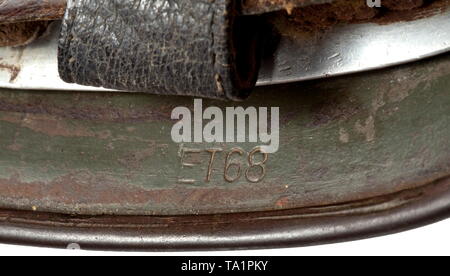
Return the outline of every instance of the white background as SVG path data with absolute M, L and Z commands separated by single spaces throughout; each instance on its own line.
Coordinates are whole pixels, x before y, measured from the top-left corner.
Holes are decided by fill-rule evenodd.
M 365 240 L 344 243 L 311 247 L 269 250 L 245 251 L 205 252 L 158 253 L 143 253 L 105 252 L 81 251 L 62 250 L 8 245 L 0 245 L 0 255 L 68 255 L 88 255 L 92 256 L 101 255 L 162 255 L 174 255 L 179 256 L 192 255 L 213 256 L 217 255 L 234 256 L 243 256 L 290 255 L 353 255 L 450 255 L 450 219 L 441 222 L 417 229 L 393 235 Z

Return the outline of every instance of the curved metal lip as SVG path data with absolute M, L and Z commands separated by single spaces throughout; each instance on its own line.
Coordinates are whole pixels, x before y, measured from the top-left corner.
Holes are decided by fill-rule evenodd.
M 52 214 L 7 210 L 0 211 L 0 242 L 16 244 L 65 248 L 70 244 L 77 243 L 82 249 L 93 250 L 152 251 L 219 250 L 272 248 L 306 246 L 367 238 L 399 232 L 432 223 L 450 217 L 450 176 L 415 189 L 400 192 L 380 198 L 368 200 L 365 208 L 355 208 L 354 203 L 324 208 L 329 209 L 337 208 L 343 210 L 317 213 L 317 208 L 235 214 L 219 215 L 167 217 L 75 217 Z M 378 207 L 369 212 L 374 201 Z
M 300 40 L 284 36 L 282 37 L 278 48 L 271 59 L 265 60 L 262 65 L 258 82 L 259 86 L 288 83 L 332 77 L 380 69 L 417 61 L 441 54 L 450 51 L 450 10 L 446 10 L 432 16 L 414 20 L 385 24 L 368 23 L 340 25 L 335 27 L 331 30 L 320 35 L 312 35 L 307 39 Z

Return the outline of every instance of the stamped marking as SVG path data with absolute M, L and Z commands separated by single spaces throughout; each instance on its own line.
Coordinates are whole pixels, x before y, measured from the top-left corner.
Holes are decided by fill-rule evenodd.
M 211 149 L 205 150 L 210 153 L 211 157 L 209 162 L 207 175 L 206 180 L 206 182 L 210 182 L 211 180 L 211 176 L 214 163 L 215 157 L 216 157 L 216 153 L 221 152 L 223 152 L 223 149 L 217 148 L 215 149 Z
M 269 154 L 264 151 L 261 147 L 257 147 L 249 152 L 239 147 L 235 147 L 226 151 L 224 148 L 215 148 L 201 149 L 187 148 L 181 149 L 181 153 L 180 155 L 182 168 L 192 169 L 196 167 L 204 167 L 206 170 L 205 175 L 203 179 L 193 179 L 196 177 L 181 177 L 178 181 L 179 184 L 195 184 L 199 182 L 206 183 L 212 182 L 213 178 L 213 172 L 219 167 L 221 162 L 223 165 L 223 171 L 220 173 L 226 183 L 235 183 L 243 178 L 250 183 L 258 183 L 264 180 L 267 174 L 267 169 L 266 165 L 269 159 Z M 194 170 L 192 173 L 196 173 Z M 208 158 L 205 157 L 207 154 Z
M 195 184 L 197 181 L 193 179 L 179 179 L 178 182 L 180 184 Z
M 259 147 L 254 149 L 253 149 L 248 156 L 248 162 L 250 166 L 247 169 L 245 173 L 246 177 L 249 182 L 256 183 L 260 182 L 265 178 L 266 174 L 266 168 L 265 164 L 267 163 L 268 159 L 269 158 L 268 153 L 261 151 L 263 150 Z M 260 171 L 259 175 L 253 176 L 250 175 L 251 170 L 259 167 Z M 254 161 L 257 154 L 262 154 L 263 158 L 263 160 L 259 162 Z
M 184 148 L 186 149 L 182 149 L 181 155 L 182 165 L 184 167 L 193 167 L 201 163 L 199 156 L 202 152 L 202 150 L 198 149 L 194 149 Z M 190 157 L 192 158 L 192 155 L 194 155 L 198 158 L 197 159 L 187 160 L 186 159 Z
M 241 156 L 244 154 L 244 150 L 240 148 L 233 148 L 227 155 L 225 165 L 224 174 L 224 178 L 227 182 L 232 183 L 240 179 L 241 175 L 241 165 L 238 161 L 232 160 L 233 155 L 237 154 Z M 233 177 L 230 172 L 233 167 L 237 167 L 237 172 L 236 176 Z

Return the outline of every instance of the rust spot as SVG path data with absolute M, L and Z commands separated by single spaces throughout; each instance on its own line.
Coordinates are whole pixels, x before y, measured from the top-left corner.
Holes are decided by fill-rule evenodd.
M 171 188 L 153 189 L 149 190 L 120 181 L 107 174 L 94 174 L 88 171 L 74 171 L 73 173 L 69 173 L 48 181 L 35 181 L 27 182 L 23 180 L 19 173 L 15 173 L 10 178 L 0 178 L 0 186 L 2 202 L 2 207 L 27 209 L 33 206 L 43 211 L 56 211 L 68 214 L 76 214 L 80 215 L 87 214 L 107 214 L 114 210 L 125 210 L 124 214 L 143 213 L 147 214 L 181 212 L 195 213 L 216 212 L 226 209 L 231 212 L 235 212 L 233 202 L 248 202 L 239 208 L 250 208 L 254 204 L 253 199 L 260 198 L 269 198 L 271 194 L 284 192 L 284 188 L 277 185 L 271 185 L 266 187 L 246 186 L 237 186 L 233 188 L 204 187 L 200 188 L 187 185 L 176 185 Z M 147 207 L 150 205 L 159 206 L 154 209 Z
M 15 81 L 17 78 L 21 70 L 21 69 L 19 66 L 2 63 L 0 63 L 0 70 L 5 70 L 9 72 L 10 74 L 10 78 L 9 82 L 11 83 Z M 0 59 L 1 61 L 1 57 Z
M 289 202 L 289 198 L 287 197 L 283 197 L 277 201 L 275 205 L 277 209 L 278 208 L 281 209 L 285 208 L 285 207 Z
M 356 123 L 355 128 L 358 133 L 362 134 L 366 137 L 366 141 L 369 142 L 371 142 L 375 140 L 376 134 L 375 123 L 375 119 L 373 116 L 369 116 L 369 118 L 363 124 L 358 120 Z
M 339 140 L 343 143 L 349 143 L 350 141 L 350 135 L 346 129 L 342 128 L 340 128 L 339 133 Z
M 0 120 L 15 124 L 18 124 L 33 131 L 49 135 L 50 136 L 75 137 L 93 137 L 96 135 L 84 127 L 74 125 L 68 125 L 63 121 L 57 118 L 52 117 L 48 116 L 29 114 L 23 116 L 19 114 L 5 114 L 0 116 Z
M 357 105 L 341 93 L 338 93 L 334 95 L 329 95 L 322 101 L 316 104 L 312 105 L 311 110 L 311 114 L 313 114 L 313 119 L 310 126 L 319 126 L 328 124 L 334 122 L 344 120 L 351 118 L 360 111 L 361 107 Z
M 23 146 L 19 144 L 15 143 L 12 144 L 8 146 L 7 145 L 7 149 L 14 151 L 19 151 L 21 150 Z
M 143 165 L 143 161 L 153 156 L 157 147 L 156 142 L 152 142 L 147 149 L 134 152 L 126 155 L 125 157 L 118 159 L 118 162 L 122 165 L 128 168 L 128 169 L 135 170 L 141 169 Z
M 115 96 L 113 93 L 73 93 L 73 97 L 63 105 L 47 104 L 45 97 L 40 97 L 33 101 L 25 103 L 15 101 L 14 98 L 0 98 L 0 111 L 5 112 L 9 112 L 33 114 L 42 118 L 47 117 L 80 120 L 122 123 L 137 122 L 148 122 L 171 121 L 171 113 L 174 107 L 172 106 L 164 106 L 156 109 L 149 105 L 149 108 L 122 108 L 108 103 L 109 99 Z M 105 104 L 100 107 L 95 105 L 85 104 L 81 104 L 81 102 L 97 102 L 98 100 Z M 82 97 L 82 101 L 78 98 Z

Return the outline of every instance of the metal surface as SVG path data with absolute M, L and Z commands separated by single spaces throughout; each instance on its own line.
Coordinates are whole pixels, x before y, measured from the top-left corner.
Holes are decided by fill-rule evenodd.
M 450 181 L 447 177 L 421 188 L 363 202 L 357 208 L 350 203 L 339 206 L 325 206 L 320 214 L 318 208 L 265 212 L 208 216 L 164 217 L 110 217 L 106 216 L 94 217 L 78 217 L 40 213 L 0 210 L 0 242 L 7 243 L 64 248 L 75 243 L 82 249 L 107 250 L 141 250 L 150 251 L 163 250 L 167 251 L 182 250 L 212 250 L 271 248 L 313 245 L 325 243 L 339 242 L 390 234 L 432 223 L 450 217 Z
M 283 35 L 277 50 L 273 57 L 264 60 L 258 83 L 260 86 L 272 84 L 286 83 L 334 76 L 382 68 L 413 61 L 436 55 L 450 50 L 450 9 L 443 13 L 413 21 L 382 24 L 371 23 L 339 25 L 326 32 L 303 34 L 299 37 L 295 35 Z M 99 88 L 86 87 L 64 83 L 60 80 L 57 70 L 57 42 L 59 26 L 54 26 L 52 36 L 41 40 L 26 47 L 10 48 L 0 48 L 0 87 L 20 89 L 35 89 L 58 90 L 95 91 Z
M 237 147 L 248 153 L 261 143 L 174 143 L 170 135 L 175 121 L 170 118 L 173 109 L 182 106 L 193 109 L 193 99 L 185 97 L 166 97 L 127 93 L 80 93 L 3 90 L 0 96 L 0 208 L 8 208 L 83 215 L 175 215 L 236 213 L 337 204 L 414 188 L 450 174 L 450 158 L 450 107 L 450 55 L 435 60 L 370 74 L 325 81 L 261 88 L 248 100 L 242 103 L 203 100 L 203 107 L 215 106 L 225 111 L 229 106 L 280 107 L 280 150 L 269 155 L 263 180 L 253 184 L 244 174 L 236 181 L 226 180 L 236 175 L 235 169 L 225 173 L 227 156 Z M 232 158 L 238 160 L 245 171 L 248 162 L 246 157 L 235 154 Z M 210 149 L 221 149 L 211 163 Z M 212 173 L 207 181 L 209 165 Z
M 205 143 L 177 144 L 170 139 L 170 130 L 174 123 L 170 118 L 171 111 L 178 106 L 192 107 L 193 99 L 124 93 L 69 93 L 65 92 L 1 90 L 0 98 L 0 242 L 64 247 L 74 242 L 86 249 L 127 249 L 156 250 L 254 248 L 305 245 L 346 240 L 396 232 L 439 220 L 450 215 L 450 127 L 450 55 L 446 54 L 428 60 L 379 71 L 333 79 L 261 88 L 242 106 L 280 106 L 280 151 L 269 156 L 265 178 L 257 183 L 250 183 L 244 177 L 234 182 L 225 181 L 223 164 L 226 152 L 237 146 L 248 152 L 256 145 L 251 143 L 209 144 Z M 193 156 L 187 161 L 197 166 L 183 166 L 182 150 L 220 148 L 225 151 L 215 159 L 210 182 L 206 181 L 209 155 Z M 204 100 L 204 106 L 224 108 L 231 103 Z M 179 181 L 191 179 L 196 182 Z
M 378 61 L 380 67 L 387 66 L 385 56 L 391 61 L 400 56 L 399 63 L 440 53 L 431 49 L 448 47 L 450 14 L 446 13 L 423 19 L 386 25 L 362 24 L 339 26 L 318 39 L 298 39 L 294 36 L 284 36 L 273 60 L 265 60 L 260 85 L 248 101 L 237 103 L 203 100 L 203 107 L 214 106 L 224 111 L 231 106 L 280 108 L 280 150 L 269 155 L 264 165 L 263 176 L 257 183 L 244 173 L 237 180 L 227 166 L 227 156 L 239 163 L 242 171 L 254 160 L 245 155 L 261 145 L 257 143 L 174 143 L 170 134 L 175 121 L 171 119 L 172 109 L 183 106 L 193 109 L 193 98 L 166 97 L 133 93 L 113 93 L 65 84 L 56 76 L 56 53 L 57 25 L 52 39 L 39 41 L 27 47 L 1 49 L 0 78 L 2 85 L 20 89 L 0 89 L 0 242 L 63 247 L 75 242 L 85 249 L 168 250 L 258 248 L 306 245 L 350 240 L 401 231 L 450 217 L 450 53 L 392 68 L 335 78 L 268 86 L 266 84 L 296 81 L 311 73 L 307 79 L 323 77 L 326 70 L 335 75 L 353 72 L 348 62 L 354 60 L 355 71 L 365 70 Z M 321 49 L 318 53 L 291 48 L 298 44 Z M 288 51 L 295 51 L 305 62 L 289 58 Z M 400 36 L 387 45 L 379 42 L 395 36 Z M 66 93 L 78 89 L 91 91 Z M 360 39 L 374 43 L 366 46 Z M 366 30 L 377 31 L 368 36 Z M 44 91 L 29 91 L 33 87 Z M 212 160 L 211 150 L 217 153 Z

